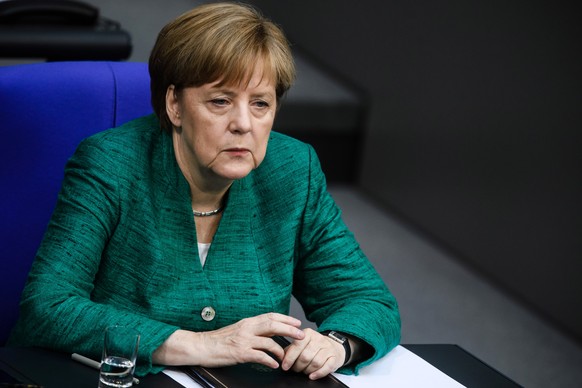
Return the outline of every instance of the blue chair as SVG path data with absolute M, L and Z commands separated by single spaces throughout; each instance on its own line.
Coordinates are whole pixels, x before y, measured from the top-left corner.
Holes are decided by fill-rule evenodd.
M 53 210 L 62 181 L 65 163 L 72 154 L 81 140 L 92 134 L 121 124 L 137 117 L 151 113 L 148 67 L 145 63 L 113 62 L 53 62 L 0 67 L 0 292 L 0 346 L 4 345 L 18 316 L 19 299 L 31 265 Z

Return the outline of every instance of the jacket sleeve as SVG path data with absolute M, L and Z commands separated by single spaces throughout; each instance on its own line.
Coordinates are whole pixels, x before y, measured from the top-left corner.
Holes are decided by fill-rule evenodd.
M 118 177 L 113 159 L 115 152 L 102 146 L 102 141 L 91 138 L 82 143 L 67 164 L 63 183 L 56 207 L 32 267 L 22 296 L 20 317 L 10 339 L 10 345 L 39 346 L 69 352 L 77 352 L 100 360 L 103 343 L 103 331 L 107 326 L 120 325 L 135 327 L 141 334 L 136 372 L 140 375 L 161 370 L 160 366 L 152 366 L 151 355 L 177 327 L 153 320 L 122 307 L 102 304 L 92 301 L 92 292 L 103 252 L 111 235 L 114 231 L 119 217 L 120 200 L 118 196 Z
M 319 331 L 334 330 L 352 335 L 371 345 L 375 349 L 372 357 L 357 364 L 339 370 L 343 373 L 357 373 L 360 368 L 371 363 L 384 355 L 398 344 L 400 339 L 400 319 L 397 302 L 370 262 L 364 255 L 354 237 L 342 220 L 340 211 L 327 190 L 324 176 L 314 151 L 310 146 L 309 189 L 304 211 L 302 229 L 300 235 L 300 258 L 295 270 L 294 294 L 304 309 L 307 318 L 317 324 Z

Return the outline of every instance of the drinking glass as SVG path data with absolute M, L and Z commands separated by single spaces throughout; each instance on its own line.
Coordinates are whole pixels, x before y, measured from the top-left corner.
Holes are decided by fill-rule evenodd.
M 140 336 L 138 331 L 130 327 L 118 326 L 111 326 L 106 329 L 104 335 L 104 343 L 99 380 L 99 388 L 126 388 L 133 386 L 133 378 L 138 350 Z

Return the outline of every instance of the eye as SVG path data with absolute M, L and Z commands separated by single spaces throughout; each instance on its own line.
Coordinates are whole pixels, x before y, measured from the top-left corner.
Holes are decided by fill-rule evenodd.
M 258 100 L 253 104 L 259 108 L 268 108 L 270 106 L 268 102 L 262 100 Z
M 211 103 L 218 106 L 224 106 L 228 104 L 228 101 L 226 99 L 220 98 L 216 98 L 211 100 Z

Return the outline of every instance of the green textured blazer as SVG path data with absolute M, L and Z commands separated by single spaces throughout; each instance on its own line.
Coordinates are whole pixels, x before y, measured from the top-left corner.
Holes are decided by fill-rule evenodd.
M 117 324 L 137 327 L 141 334 L 137 375 L 160 371 L 161 367 L 151 364 L 152 353 L 177 329 L 204 331 L 216 329 L 245 318 L 268 312 L 288 313 L 292 293 L 302 305 L 308 319 L 316 322 L 320 330 L 338 330 L 358 337 L 375 347 L 375 356 L 343 372 L 352 372 L 382 356 L 399 342 L 400 320 L 396 302 L 342 221 L 340 212 L 326 189 L 325 179 L 314 151 L 310 146 L 278 133 L 272 133 L 264 162 L 246 177 L 233 183 L 204 267 L 200 263 L 188 184 L 176 163 L 171 136 L 161 131 L 156 116 L 146 116 L 114 129 L 103 132 L 84 140 L 66 166 L 65 177 L 57 205 L 32 268 L 22 297 L 20 318 L 11 336 L 10 344 L 39 346 L 100 357 L 103 331 L 106 326 Z M 212 320 L 204 320 L 201 313 L 208 306 L 216 312 Z

